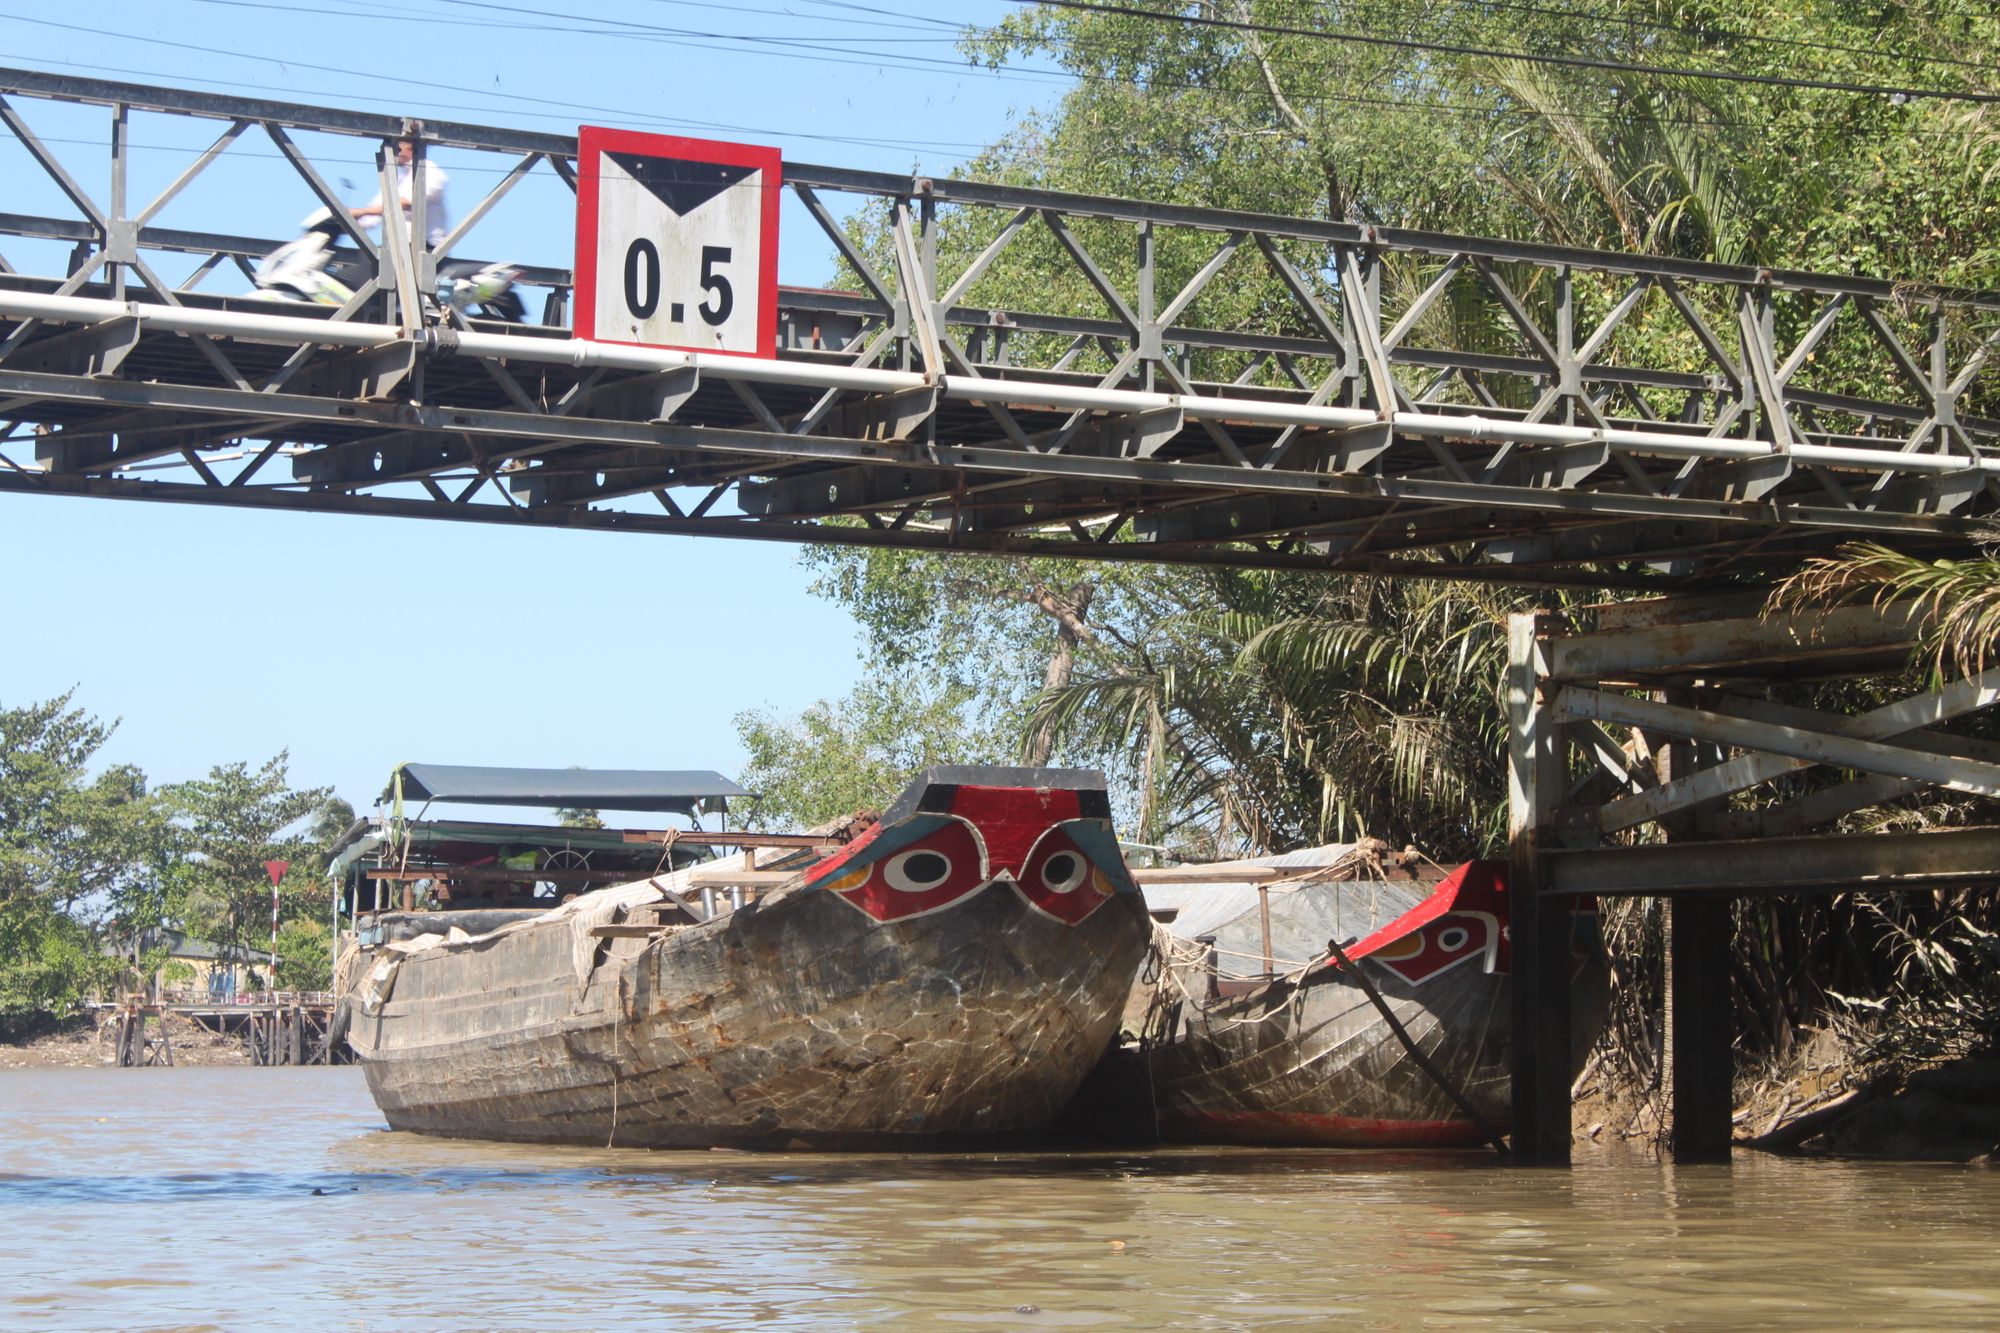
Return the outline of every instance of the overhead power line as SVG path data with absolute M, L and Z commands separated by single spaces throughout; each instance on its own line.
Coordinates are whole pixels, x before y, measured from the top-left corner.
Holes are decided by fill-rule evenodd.
M 1474 9 L 1501 9 L 1624 27 L 1643 32 L 1671 33 L 1703 41 L 1767 44 L 1805 49 L 1912 61 L 1928 65 L 1944 65 L 2000 73 L 2000 64 L 1967 60 L 1941 55 L 1888 52 L 1881 49 L 1739 31 L 1714 27 L 1696 27 L 1652 22 L 1593 11 L 1554 8 L 1511 0 L 1452 0 L 1459 6 Z
M 414 86 L 508 102 L 527 103 L 555 109 L 568 116 L 579 112 L 600 113 L 636 119 L 643 123 L 674 124 L 694 128 L 852 144 L 869 147 L 950 149 L 983 147 L 975 143 L 883 139 L 756 127 L 661 115 L 642 116 L 625 108 L 600 106 L 452 84 L 375 74 L 367 71 L 284 58 L 233 52 L 231 56 L 286 67 Z M 206 47 L 159 38 L 115 34 L 146 45 L 214 54 Z M 95 33 L 96 29 L 13 14 L 12 21 L 74 31 Z M 197 82 L 242 86 L 234 80 L 193 79 Z M 87 68 L 106 68 L 77 62 L 55 61 L 49 63 Z M 466 107 L 489 113 L 492 108 Z
M 731 133 L 765 134 L 869 147 L 946 150 L 979 149 L 982 145 L 915 141 L 852 135 L 766 129 L 585 104 L 494 89 L 455 85 L 302 62 L 292 58 L 236 51 L 229 56 L 286 67 L 312 69 L 436 91 L 456 92 L 519 106 L 558 109 L 525 111 L 536 118 L 565 119 L 564 113 L 620 118 L 631 124 L 666 124 Z M 1328 91 L 1292 92 L 1293 101 L 1318 105 L 1366 105 L 1394 113 L 1476 118 L 1505 117 L 1532 121 L 1538 114 L 1527 108 L 1482 104 L 1425 102 Z M 851 49 L 819 48 L 823 56 L 793 47 L 763 47 L 765 57 L 835 65 L 889 66 L 919 73 L 963 75 L 979 68 L 963 62 L 898 54 L 865 59 Z M 1053 83 L 1082 82 L 1183 91 L 1200 94 L 1247 94 L 1253 90 L 1213 82 L 1198 84 L 1153 79 L 1137 86 L 1129 79 L 1071 69 L 1021 70 L 1003 68 L 980 72 L 996 77 Z M 586 37 L 615 36 L 721 50 L 728 48 L 689 38 L 689 31 L 615 19 L 602 20 L 619 28 L 550 25 L 545 29 Z M 1664 124 L 1755 129 L 1765 121 L 1679 116 L 1662 118 Z M 141 44 L 207 52 L 207 48 L 139 34 L 102 34 Z M 442 0 L 448 4 L 505 12 L 538 14 L 492 0 Z M 894 17 L 918 17 L 890 9 L 841 4 L 834 0 L 808 0 L 831 8 L 852 9 Z M 96 30 L 52 20 L 12 14 L 14 21 L 79 32 Z M 1904 127 L 1897 132 L 1925 137 L 1964 132 L 1933 127 Z M 270 0 L 192 0 L 197 3 L 260 8 Z M 383 14 L 376 17 L 401 22 L 438 22 L 420 14 Z M 1621 119 L 1615 114 L 1579 110 L 1576 119 L 1609 122 Z M 49 63 L 114 72 L 146 73 L 60 60 Z M 516 24 L 456 18 L 460 25 L 512 28 Z M 427 98 L 429 104 L 440 109 L 486 110 L 478 107 L 456 107 Z M 240 80 L 193 79 L 241 88 Z M 1233 128 L 1246 131 L 1255 127 L 1237 122 Z M 1155 11 L 1133 11 L 1160 17 Z
M 2000 93 L 1862 84 L 1788 76 L 1642 64 L 1577 56 L 1552 55 L 1520 50 L 1499 49 L 1327 29 L 1313 29 L 1169 12 L 1088 0 L 1034 0 L 1050 8 L 1276 36 L 1284 36 L 1482 58 L 1518 60 L 1529 63 L 1659 77 L 1674 77 L 1874 96 L 1903 100 L 1930 99 L 1989 104 L 2000 103 Z

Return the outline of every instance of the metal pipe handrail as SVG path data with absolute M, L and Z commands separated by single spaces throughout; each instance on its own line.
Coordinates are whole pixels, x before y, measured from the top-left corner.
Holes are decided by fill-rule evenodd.
M 574 338 L 539 338 L 433 329 L 410 336 L 399 326 L 0 291 L 0 314 L 71 324 L 96 324 L 125 317 L 167 332 L 368 349 L 407 341 L 431 350 L 572 367 L 654 373 L 692 368 L 706 377 L 751 384 L 788 384 L 880 394 L 936 386 L 946 400 L 1126 415 L 1177 409 L 1191 419 L 1344 431 L 1375 426 L 1429 438 L 1478 440 L 1491 437 L 1552 446 L 1603 445 L 1633 454 L 1735 460 L 1790 457 L 1800 462 L 1881 472 L 1955 473 L 1973 471 L 2000 476 L 2000 457 L 1968 457 L 1795 443 L 1786 451 L 1764 442 L 1662 432 L 1518 422 L 1471 416 L 1329 407 L 1264 400 L 1040 383 L 1031 380 L 939 375 L 600 343 Z

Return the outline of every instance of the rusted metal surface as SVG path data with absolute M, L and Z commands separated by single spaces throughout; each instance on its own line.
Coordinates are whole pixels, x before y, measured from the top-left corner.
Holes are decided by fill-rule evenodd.
M 804 864 L 792 884 L 738 910 L 692 925 L 597 938 L 588 919 L 560 911 L 457 946 L 427 948 L 402 957 L 383 1003 L 355 1002 L 350 1038 L 391 1127 L 453 1136 L 657 1147 L 850 1148 L 1003 1141 L 1047 1126 L 1110 1043 L 1149 934 L 1143 903 L 1118 860 L 1101 786 L 1057 788 L 974 788 L 956 771 L 935 770 L 906 795 L 907 808 L 836 858 Z M 971 770 L 1049 779 L 1051 770 Z M 956 858 L 955 846 L 973 849 L 976 865 Z
M 1591 681 L 1698 672 L 1723 678 L 1733 674 L 1764 677 L 1785 661 L 1808 661 L 1822 674 L 1842 674 L 1848 654 L 1906 653 L 1918 616 L 1908 604 L 1889 608 L 1853 607 L 1814 613 L 1745 616 L 1725 620 L 1661 625 L 1602 634 L 1552 638 L 1548 647 L 1548 667 L 1542 678 L 1551 682 Z
M 1820 834 L 1555 851 L 1548 853 L 1551 893 L 1575 892 L 1585 885 L 1599 895 L 1647 895 L 1711 891 L 1741 895 L 1802 892 L 1891 891 L 2000 883 L 2000 827 L 1970 827 L 1907 833 Z
M 1569 1081 L 1558 1057 L 1572 1035 L 1557 919 L 1566 894 L 1670 897 L 1675 1159 L 1713 1161 L 1728 1152 L 1731 1021 L 1727 1000 L 1728 898 L 1752 895 L 1988 889 L 2000 882 L 2000 827 L 1951 827 L 1918 832 L 1846 833 L 1834 822 L 1869 807 L 1917 796 L 1932 786 L 1989 797 L 2000 792 L 2000 746 L 1946 729 L 2000 703 L 2000 667 L 1949 680 L 1854 717 L 1769 696 L 1778 686 L 1906 673 L 1935 611 L 1924 599 L 1766 615 L 1759 596 L 1679 598 L 1512 616 L 1509 635 L 1510 843 L 1514 881 L 1515 1032 L 1535 1032 L 1535 1045 L 1517 1044 L 1513 1057 L 1516 1159 L 1549 1162 L 1568 1160 Z

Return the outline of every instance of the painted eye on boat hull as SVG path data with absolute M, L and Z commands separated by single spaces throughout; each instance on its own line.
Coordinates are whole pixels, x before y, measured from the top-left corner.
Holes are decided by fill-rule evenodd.
M 1054 893 L 1068 893 L 1073 891 L 1085 881 L 1089 871 L 1088 862 L 1078 854 L 1068 851 L 1060 851 L 1042 862 L 1038 872 L 1041 886 Z
M 1016 883 L 1023 898 L 1037 911 L 1073 926 L 1088 916 L 1110 896 L 1113 888 L 1073 837 L 1061 826 L 1047 829 L 1026 858 Z
M 906 893 L 926 892 L 939 886 L 950 876 L 953 866 L 950 858 L 936 851 L 925 849 L 916 849 L 896 855 L 886 862 L 883 873 L 885 882 L 893 889 Z
M 984 887 L 989 882 L 983 845 L 975 826 L 954 816 L 923 816 L 924 827 L 904 833 L 908 841 L 870 863 L 847 868 L 846 873 L 824 880 L 824 886 L 877 921 L 901 920 L 944 908 Z

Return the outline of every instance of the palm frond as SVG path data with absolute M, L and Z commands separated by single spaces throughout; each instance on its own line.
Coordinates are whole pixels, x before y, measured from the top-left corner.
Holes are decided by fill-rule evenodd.
M 1772 610 L 1796 610 L 1819 606 L 1868 604 L 1878 608 L 1909 602 L 1923 622 L 1918 647 L 1935 674 L 1942 674 L 1948 665 L 1963 675 L 1978 674 L 2000 655 L 2000 560 L 1992 557 L 1927 561 L 1872 542 L 1844 544 L 1834 556 L 1814 558 L 1774 588 L 1767 605 Z

